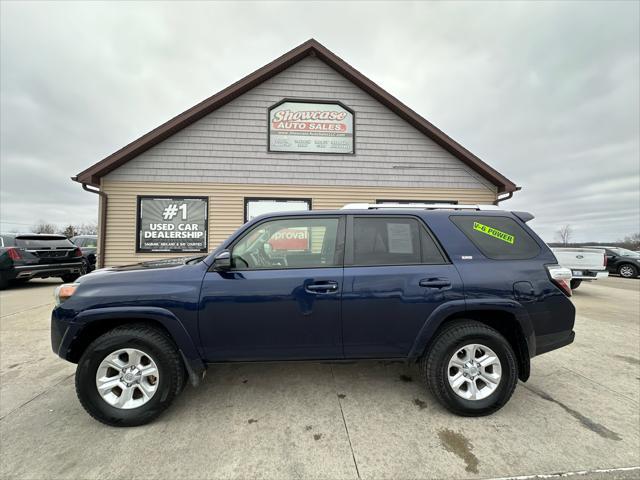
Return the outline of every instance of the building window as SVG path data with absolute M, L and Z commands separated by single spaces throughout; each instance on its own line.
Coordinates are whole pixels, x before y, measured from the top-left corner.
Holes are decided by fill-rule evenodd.
M 454 205 L 460 203 L 455 200 L 423 200 L 415 199 L 411 200 L 403 199 L 405 200 L 389 199 L 376 199 L 375 202 L 377 204 L 409 204 L 413 203 L 436 204 L 450 204 Z
M 312 210 L 312 200 L 309 198 L 245 198 L 244 203 L 244 219 L 245 223 L 262 214 L 281 212 Z

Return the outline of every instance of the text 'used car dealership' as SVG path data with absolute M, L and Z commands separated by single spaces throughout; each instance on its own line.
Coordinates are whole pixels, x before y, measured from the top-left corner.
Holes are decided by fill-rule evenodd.
M 308 41 L 136 140 L 74 177 L 86 190 L 100 194 L 99 243 L 99 266 L 108 266 L 166 257 L 210 251 L 243 223 L 265 212 L 339 208 L 348 203 L 494 203 L 513 194 L 517 186 L 313 39 Z M 282 241 L 299 243 L 301 249 L 310 248 L 311 239 L 304 238 L 305 232 L 290 231 Z

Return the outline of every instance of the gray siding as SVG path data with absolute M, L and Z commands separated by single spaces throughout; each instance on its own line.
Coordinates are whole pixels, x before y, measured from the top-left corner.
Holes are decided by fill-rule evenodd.
M 286 184 L 407 187 L 484 188 L 496 192 L 493 185 L 395 114 L 315 57 L 308 57 L 143 153 L 106 176 L 107 181 L 194 182 Z M 356 155 L 274 153 L 267 153 L 267 109 L 284 98 L 339 100 L 355 111 Z

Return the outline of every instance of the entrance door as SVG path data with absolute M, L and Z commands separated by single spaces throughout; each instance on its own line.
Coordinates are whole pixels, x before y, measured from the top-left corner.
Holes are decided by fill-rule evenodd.
M 202 344 L 208 361 L 249 360 L 320 359 L 342 357 L 340 318 L 340 298 L 343 282 L 344 220 L 339 216 L 308 216 L 272 218 L 256 225 L 231 246 L 232 269 L 225 272 L 210 271 L 206 274 L 203 282 L 199 323 Z
M 405 357 L 409 352 L 418 333 L 433 310 L 446 301 L 463 298 L 462 283 L 456 268 L 448 262 L 430 233 L 419 218 L 410 216 L 370 216 L 348 217 L 342 313 L 343 323 L 344 352 L 346 358 L 378 358 Z

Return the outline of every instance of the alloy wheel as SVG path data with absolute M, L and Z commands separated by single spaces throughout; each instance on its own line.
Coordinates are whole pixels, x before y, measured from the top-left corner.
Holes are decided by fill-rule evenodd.
M 481 400 L 486 398 L 494 392 L 500 383 L 502 372 L 500 360 L 495 352 L 482 344 L 468 344 L 458 349 L 451 358 L 448 364 L 447 373 L 449 384 L 456 395 L 467 400 Z
M 634 276 L 635 272 L 633 267 L 629 265 L 624 265 L 620 268 L 619 272 L 621 276 L 626 278 L 630 278 Z
M 158 388 L 159 372 L 155 361 L 146 353 L 140 350 L 131 348 L 117 350 L 106 356 L 100 364 L 96 373 L 96 387 L 102 399 L 115 408 L 124 409 L 131 409 L 139 407 L 147 403 L 155 394 Z

